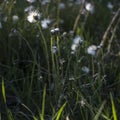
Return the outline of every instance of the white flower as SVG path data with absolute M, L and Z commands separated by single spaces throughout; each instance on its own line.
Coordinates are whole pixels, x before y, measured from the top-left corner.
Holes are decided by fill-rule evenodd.
M 32 3 L 36 2 L 36 0 L 27 0 L 27 2 Z
M 75 80 L 74 76 L 70 76 L 69 81 L 74 81 Z
M 81 107 L 84 107 L 86 103 L 86 100 L 82 98 L 81 102 L 80 100 Z
M 27 19 L 30 23 L 34 23 L 38 21 L 36 20 L 39 20 L 41 16 L 39 12 L 35 10 L 36 11 L 32 11 L 28 13 Z
M 73 40 L 73 43 L 77 45 L 83 42 L 83 40 L 80 36 L 76 36 Z
M 62 66 L 65 62 L 65 59 L 63 58 L 61 60 L 60 58 L 60 63 Z
M 58 50 L 56 46 L 53 46 L 52 48 L 52 52 L 54 55 L 57 51 Z
M 75 53 L 75 51 L 71 51 L 71 55 L 74 55 Z
M 92 45 L 88 47 L 87 52 L 89 54 L 93 56 L 95 56 L 96 52 L 98 48 L 97 46 L 93 45 Z
M 77 44 L 72 44 L 71 49 L 72 51 L 76 51 L 76 50 L 78 46 Z
M 42 28 L 47 29 L 49 24 L 51 23 L 51 20 L 49 19 L 45 19 L 41 21 L 41 24 Z
M 67 115 L 65 120 L 70 120 L 69 116 Z
M 107 6 L 110 10 L 113 9 L 113 6 L 111 2 L 108 2 Z
M 16 15 L 13 15 L 12 17 L 13 23 L 16 23 L 19 19 L 20 18 Z
M 77 35 L 73 40 L 73 43 L 71 47 L 71 50 L 75 52 L 79 46 L 81 42 L 82 44 L 83 40 L 80 36 Z
M 60 10 L 61 9 L 65 9 L 65 4 L 61 2 L 59 5 Z
M 88 73 L 90 72 L 88 71 L 90 71 L 88 67 L 84 66 L 83 65 L 82 70 L 83 72 Z
M 91 12 L 89 13 L 94 13 L 94 5 L 90 3 L 86 3 L 85 7 L 87 11 Z
M 50 0 L 42 0 L 41 4 L 43 5 L 47 5 L 45 4 L 50 3 Z
M 52 35 L 56 34 L 60 32 L 60 29 L 58 28 L 53 28 L 52 30 L 51 28 L 51 32 L 50 30 L 51 34 L 54 34 Z

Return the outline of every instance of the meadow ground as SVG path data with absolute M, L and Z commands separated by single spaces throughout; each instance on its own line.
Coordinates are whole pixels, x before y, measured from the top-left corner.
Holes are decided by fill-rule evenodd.
M 0 2 L 0 120 L 119 120 L 120 118 L 120 41 L 120 0 L 41 0 L 4 0 Z

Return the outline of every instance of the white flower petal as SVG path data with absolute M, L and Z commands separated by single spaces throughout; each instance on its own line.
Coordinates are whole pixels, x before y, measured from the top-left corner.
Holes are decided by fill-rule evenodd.
M 89 54 L 93 56 L 95 56 L 96 52 L 98 48 L 97 46 L 93 45 L 92 45 L 88 47 L 87 52 Z

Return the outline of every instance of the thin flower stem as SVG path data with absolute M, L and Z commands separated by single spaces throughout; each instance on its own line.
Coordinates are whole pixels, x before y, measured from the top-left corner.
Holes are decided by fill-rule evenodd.
M 116 13 L 112 19 L 105 32 L 104 33 L 104 34 L 101 41 L 100 46 L 104 46 L 105 43 L 107 39 L 107 37 L 111 28 L 112 28 L 112 24 L 113 25 L 115 21 L 118 17 L 120 14 L 120 8 L 119 8 Z M 99 54 L 101 49 L 100 48 L 97 52 L 97 57 Z
M 46 59 L 48 70 L 48 78 L 50 83 L 50 69 L 49 58 L 47 45 L 46 40 L 42 31 L 41 25 L 38 23 L 37 24 L 38 28 L 40 32 L 43 42 L 44 46 L 44 52 L 46 53 L 44 53 L 46 57 Z
M 73 32 L 75 33 L 77 29 L 78 24 L 80 20 L 82 11 L 84 6 L 85 0 L 83 0 L 82 5 L 80 8 L 79 12 L 75 20 L 73 28 Z
M 110 50 L 112 43 L 114 36 L 115 38 L 115 33 L 120 22 L 120 18 L 119 16 L 118 22 L 117 22 L 115 27 L 114 28 L 112 32 L 112 35 L 109 41 L 109 42 L 108 46 L 107 51 L 109 54 Z
M 113 24 L 117 18 L 120 14 L 120 7 L 118 10 L 111 21 L 109 25 L 104 34 L 100 44 L 103 45 L 104 45 L 105 42 L 109 32 Z
M 59 23 L 60 17 L 59 19 L 60 14 L 59 16 L 60 12 L 59 5 L 61 0 L 57 0 L 57 27 L 59 27 Z

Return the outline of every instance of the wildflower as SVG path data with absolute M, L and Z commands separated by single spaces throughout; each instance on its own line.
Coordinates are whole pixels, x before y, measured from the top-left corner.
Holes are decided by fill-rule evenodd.
M 28 13 L 27 19 L 30 23 L 34 23 L 38 21 L 36 20 L 39 20 L 41 16 L 39 12 L 35 10 L 36 11 L 32 11 Z
M 71 50 L 75 52 L 79 46 L 81 42 L 82 44 L 83 40 L 80 36 L 76 36 L 73 40 L 73 43 L 71 47 Z
M 77 45 L 83 42 L 83 40 L 80 36 L 76 36 L 73 40 L 73 43 Z
M 82 70 L 83 72 L 88 73 L 90 72 L 88 71 L 90 71 L 88 67 L 84 66 L 83 65 Z
M 82 98 L 81 102 L 80 100 L 81 107 L 84 107 L 86 103 L 85 99 Z
M 87 52 L 89 54 L 93 56 L 97 55 L 96 54 L 96 52 L 98 48 L 98 46 L 92 45 L 88 47 Z
M 94 5 L 90 3 L 86 3 L 85 7 L 87 11 L 91 12 L 89 13 L 94 13 Z
M 41 4 L 43 5 L 47 5 L 45 4 L 50 3 L 50 0 L 42 0 Z
M 76 51 L 76 50 L 78 46 L 77 44 L 72 44 L 71 49 L 72 51 Z
M 70 120 L 69 116 L 67 115 L 65 120 Z
M 9 4 L 10 1 L 9 0 L 5 0 L 3 1 L 7 4 Z
M 71 51 L 71 55 L 74 55 L 75 53 L 75 51 Z
M 16 23 L 19 19 L 20 18 L 16 15 L 13 15 L 12 17 L 13 23 Z
M 72 75 L 69 79 L 70 81 L 74 81 L 75 79 Z
M 57 48 L 58 47 L 54 46 L 52 48 L 52 52 L 54 55 L 57 51 Z
M 27 2 L 32 3 L 36 2 L 36 0 L 27 0 Z
M 51 31 L 51 34 L 57 34 L 61 31 L 60 30 L 59 28 L 53 28 L 55 29 L 51 29 L 50 33 Z
M 41 76 L 38 76 L 38 81 L 39 79 L 42 83 L 43 82 L 42 79 L 43 81 L 43 76 L 39 75 Z
M 63 58 L 61 60 L 60 58 L 60 63 L 62 66 L 65 62 L 65 59 Z
M 108 8 L 111 10 L 112 8 L 113 10 L 113 6 L 111 2 L 108 2 L 107 7 Z
M 51 20 L 49 19 L 45 19 L 41 21 L 41 24 L 42 28 L 47 29 L 49 24 L 51 23 Z
M 65 4 L 64 3 L 60 3 L 59 6 L 60 9 L 65 9 Z

